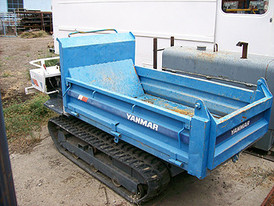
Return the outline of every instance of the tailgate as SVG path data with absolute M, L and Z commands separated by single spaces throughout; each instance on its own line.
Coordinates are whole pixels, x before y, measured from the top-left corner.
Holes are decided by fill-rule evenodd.
M 272 96 L 270 92 L 264 79 L 258 80 L 258 85 L 257 89 L 254 93 L 254 101 L 246 106 L 238 110 L 219 119 L 214 119 L 211 124 L 210 138 L 209 142 L 208 169 L 213 169 L 230 158 L 236 155 L 243 150 L 255 142 L 267 132 L 270 117 L 270 113 L 272 102 Z

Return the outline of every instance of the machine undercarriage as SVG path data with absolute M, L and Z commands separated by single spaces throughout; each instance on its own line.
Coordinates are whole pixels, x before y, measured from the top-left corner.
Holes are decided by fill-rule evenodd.
M 161 193 L 167 186 L 170 180 L 170 175 L 167 166 L 157 158 L 137 148 L 122 141 L 120 141 L 118 145 L 113 143 L 113 136 L 106 133 L 101 130 L 73 117 L 60 116 L 50 120 L 48 124 L 49 131 L 56 146 L 61 153 L 84 170 L 98 179 L 129 201 L 135 203 L 145 202 Z

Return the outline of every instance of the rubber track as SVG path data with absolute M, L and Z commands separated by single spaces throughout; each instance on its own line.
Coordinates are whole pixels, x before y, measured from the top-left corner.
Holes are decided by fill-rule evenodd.
M 165 164 L 159 159 L 142 150 L 131 145 L 125 142 L 121 141 L 117 144 L 113 142 L 114 137 L 107 133 L 80 120 L 76 118 L 63 116 L 59 116 L 49 120 L 49 126 L 51 122 L 52 123 L 85 142 L 90 145 L 94 147 L 107 155 L 128 166 L 139 173 L 144 179 L 146 183 L 147 187 L 147 192 L 144 196 L 139 199 L 136 199 L 133 193 L 131 196 L 125 197 L 124 192 L 120 192 L 116 190 L 119 194 L 127 199 L 132 202 L 139 204 L 147 201 L 158 195 L 165 190 L 167 186 L 170 181 L 170 175 L 168 170 Z

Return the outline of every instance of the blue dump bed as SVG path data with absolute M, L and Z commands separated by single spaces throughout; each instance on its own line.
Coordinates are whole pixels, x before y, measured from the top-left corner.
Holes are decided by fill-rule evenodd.
M 203 179 L 210 170 L 236 155 L 264 135 L 268 129 L 272 100 L 272 96 L 264 79 L 259 79 L 256 90 L 254 91 L 237 87 L 195 78 L 135 66 L 135 37 L 130 33 L 95 35 L 59 39 L 60 49 L 61 73 L 64 111 L 85 121 L 113 135 L 115 142 L 122 140 L 142 149 L 167 162 L 185 170 L 190 174 Z

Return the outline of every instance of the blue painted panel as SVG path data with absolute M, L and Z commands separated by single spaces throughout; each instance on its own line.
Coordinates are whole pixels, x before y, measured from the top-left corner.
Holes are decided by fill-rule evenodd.
M 229 158 L 235 155 L 254 142 L 262 137 L 266 132 L 265 128 L 268 128 L 269 124 L 271 108 L 272 104 L 272 96 L 268 89 L 268 88 L 264 79 L 260 79 L 258 82 L 257 89 L 254 93 L 254 97 L 259 90 L 261 99 L 260 99 L 220 119 L 216 120 L 211 129 L 211 137 L 210 135 L 208 169 L 213 169 L 220 164 L 225 161 Z
M 121 139 L 128 142 L 134 142 L 136 146 L 141 145 L 143 149 L 164 158 L 168 161 L 170 157 L 175 158 L 178 154 L 178 159 L 186 164 L 187 164 L 187 153 L 188 149 L 187 145 L 178 146 L 177 135 L 178 131 L 185 125 L 172 119 L 165 118 L 156 113 L 149 112 L 139 107 L 134 109 L 134 114 L 137 116 L 147 114 L 149 115 L 144 117 L 149 119 L 147 120 L 153 120 L 157 123 L 159 123 L 158 132 L 146 126 L 141 125 L 133 121 L 128 120 L 126 110 L 131 111 L 126 103 L 112 99 L 113 100 L 108 99 L 104 100 L 102 95 L 98 93 L 95 94 L 94 98 L 80 100 L 78 94 L 73 92 L 82 89 L 74 86 L 76 86 L 75 84 L 72 88 L 73 91 L 68 92 L 69 97 L 68 109 L 66 110 L 68 113 L 75 112 L 79 114 L 79 118 L 89 122 L 99 128 L 100 128 L 109 133 L 114 130 L 113 125 L 117 125 L 115 129 L 117 132 L 121 133 Z M 183 139 L 187 137 L 185 132 L 181 134 L 182 144 L 185 144 Z M 87 96 L 92 94 L 90 92 L 82 90 L 81 93 Z M 176 131 L 171 130 L 178 130 Z
M 149 93 L 155 96 L 159 96 L 163 98 L 183 104 L 188 106 L 193 107 L 195 102 L 199 98 L 203 99 L 207 107 L 216 117 L 225 115 L 234 112 L 234 111 L 247 105 L 252 99 L 254 94 L 253 91 L 245 89 L 237 89 L 237 87 L 224 85 L 222 84 L 181 75 L 176 75 L 164 72 L 160 73 L 152 70 L 139 67 L 135 67 L 139 76 L 145 92 Z
M 83 92 L 79 93 L 72 91 L 68 91 L 69 96 L 87 103 L 90 105 L 100 109 L 107 112 L 108 114 L 112 114 L 116 116 L 121 117 L 128 120 L 149 129 L 154 130 L 169 137 L 176 139 L 178 138 L 178 132 L 180 131 L 175 131 L 164 125 L 159 124 L 157 120 L 158 119 L 152 118 L 154 117 L 145 118 L 141 115 L 136 115 L 135 112 L 129 111 L 124 111 L 121 107 L 121 109 L 105 104 L 96 100 L 92 98 L 89 98 L 89 95 L 83 96 Z M 180 137 L 182 140 L 182 142 L 188 144 L 189 140 L 189 137 L 184 135 L 184 133 L 180 133 Z M 115 117 L 112 119 L 115 120 Z
M 130 59 L 135 63 L 135 37 L 130 33 L 117 33 L 113 34 L 95 35 L 66 38 L 57 39 L 59 42 L 60 62 L 61 70 L 61 75 L 62 91 L 64 95 L 68 87 L 65 83 L 65 78 L 69 76 L 68 69 L 71 68 L 83 66 L 87 66 L 91 65 L 123 60 Z M 67 104 L 67 98 L 66 95 L 63 99 L 64 106 L 68 105 Z
M 144 82 L 144 78 L 141 78 L 142 85 L 145 92 L 150 94 L 154 96 L 156 96 L 175 102 L 177 102 L 191 108 L 193 108 L 195 103 L 197 99 L 202 98 L 210 111 L 216 118 L 219 118 L 233 112 L 241 107 L 235 107 L 235 105 L 229 105 L 225 104 L 225 102 L 218 101 L 219 97 L 215 96 L 211 98 L 207 97 L 203 97 L 203 95 L 195 95 L 195 91 L 191 92 L 192 91 L 185 92 L 189 89 L 180 88 L 182 87 L 167 84 L 148 82 L 150 83 Z
M 166 141 L 166 142 L 161 139 L 158 139 L 154 138 L 154 135 L 149 133 L 150 132 L 142 131 L 137 128 L 135 128 L 131 125 L 122 124 L 118 126 L 117 130 L 118 132 L 123 134 L 121 138 L 123 140 L 129 143 L 162 159 L 168 162 L 169 158 L 176 158 L 183 162 L 182 169 L 188 170 L 187 169 L 188 163 L 188 152 L 187 150 L 179 149 L 175 147 L 171 144 L 171 141 Z M 89 123 L 109 133 L 110 133 L 111 130 L 103 124 L 99 124 L 98 121 L 93 121 L 94 118 L 89 116 L 79 115 L 80 119 Z M 85 112 L 83 107 L 79 106 L 78 105 L 79 110 L 76 111 L 80 113 L 82 113 L 79 111 Z M 101 118 L 100 116 L 97 117 Z M 158 146 L 161 145 L 161 147 Z
M 216 141 L 216 145 L 217 145 L 232 137 L 233 135 L 234 134 L 238 132 L 240 130 L 250 126 L 258 121 L 263 118 L 264 114 L 265 113 L 261 113 L 257 115 L 248 120 L 242 122 L 240 125 L 238 123 L 236 127 L 234 127 L 223 134 L 219 136 L 217 136 Z
M 190 123 L 191 119 L 189 116 L 179 114 L 179 113 L 169 111 L 161 109 L 161 108 L 155 105 L 152 105 L 143 101 L 139 100 L 136 98 L 131 98 L 118 93 L 112 92 L 111 93 L 107 90 L 90 85 L 84 83 L 73 79 L 69 77 L 66 78 L 66 82 L 67 84 L 78 85 L 82 87 L 80 88 L 85 88 L 89 90 L 92 90 L 88 93 L 92 93 L 91 91 L 95 91 L 95 96 L 99 93 L 100 93 L 109 97 L 124 101 L 125 102 L 132 104 L 132 109 L 133 111 L 137 110 L 135 108 L 141 107 L 147 110 L 158 114 L 163 115 L 163 117 L 168 117 L 185 123 L 186 126 L 190 127 Z M 146 115 L 146 114 L 147 113 L 143 114 Z M 161 120 L 162 119 L 158 120 L 161 121 Z
M 246 89 L 224 84 L 207 80 L 191 77 L 182 75 L 172 74 L 168 72 L 161 72 L 159 73 L 158 71 L 140 67 L 136 66 L 136 69 L 139 76 L 144 77 L 149 77 L 153 79 L 177 85 L 181 87 L 184 87 L 191 88 L 194 92 L 195 90 L 200 91 L 206 94 L 210 94 L 217 95 L 223 97 L 228 98 L 232 100 L 237 100 L 234 102 L 244 102 L 249 103 L 253 94 L 253 91 L 251 90 Z
M 132 61 L 130 58 L 126 60 L 118 61 L 114 62 L 99 64 L 92 65 L 83 67 L 78 67 L 69 69 L 70 76 L 74 79 L 100 88 L 128 96 L 133 97 L 137 97 L 145 94 L 143 90 Z
M 216 132 L 218 133 L 216 135 L 218 136 L 235 127 L 241 124 L 245 121 L 257 115 L 271 107 L 272 103 L 272 99 L 266 97 L 261 99 L 238 110 L 222 118 L 223 119 L 216 120 L 216 121 L 218 125 Z
M 114 34 L 95 35 L 81 36 L 66 38 L 60 38 L 58 41 L 62 44 L 62 48 L 70 48 L 75 47 L 77 48 L 82 47 L 86 46 L 90 47 L 91 46 L 104 44 L 107 45 L 115 43 L 123 43 L 123 44 L 127 42 L 134 41 L 135 39 L 135 37 L 131 34 L 133 33 L 112 33 Z M 122 51 L 118 52 L 121 53 L 121 52 Z
M 268 122 L 266 121 L 258 121 L 254 126 L 240 134 L 235 137 L 232 142 L 229 142 L 221 148 L 219 148 L 214 152 L 216 152 L 216 156 L 214 160 L 213 167 L 209 169 L 212 169 L 216 167 L 227 160 L 228 159 L 232 157 L 239 152 L 250 146 L 266 133 L 268 129 Z
M 199 100 L 195 103 L 200 105 L 200 107 L 195 107 L 195 114 L 191 122 L 191 128 L 190 135 L 191 133 L 189 144 L 189 154 L 188 173 L 197 177 L 202 180 L 207 174 L 207 165 L 208 151 L 209 137 L 210 133 L 211 116 L 203 101 Z

